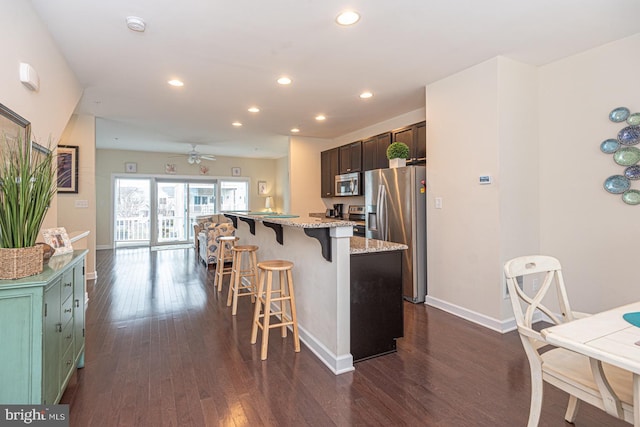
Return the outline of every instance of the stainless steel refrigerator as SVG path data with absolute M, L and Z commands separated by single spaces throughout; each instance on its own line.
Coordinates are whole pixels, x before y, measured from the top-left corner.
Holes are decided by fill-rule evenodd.
M 399 168 L 372 170 L 364 173 L 364 188 L 366 212 L 366 237 L 381 240 L 406 244 L 409 248 L 403 252 L 402 265 L 403 294 L 404 298 L 415 303 L 424 302 L 426 291 L 426 166 L 408 166 Z

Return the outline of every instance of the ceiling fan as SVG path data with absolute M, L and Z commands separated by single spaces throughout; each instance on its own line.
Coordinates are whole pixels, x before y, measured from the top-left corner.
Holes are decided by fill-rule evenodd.
M 214 155 L 204 154 L 201 153 L 196 150 L 196 144 L 191 144 L 192 149 L 186 154 L 187 158 L 187 162 L 190 164 L 200 164 L 202 160 L 206 160 L 215 161 L 216 159 Z

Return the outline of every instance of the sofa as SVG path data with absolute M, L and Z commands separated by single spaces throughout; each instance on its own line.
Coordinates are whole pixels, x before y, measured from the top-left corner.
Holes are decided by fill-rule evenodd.
M 198 222 L 194 225 L 194 231 L 196 234 L 197 239 L 196 249 L 201 260 L 207 265 L 216 263 L 218 258 L 216 258 L 218 247 L 218 237 L 225 236 L 231 236 L 235 235 L 235 229 L 232 223 L 227 218 L 223 217 L 221 218 L 208 218 L 211 219 L 216 219 L 221 222 L 206 221 Z

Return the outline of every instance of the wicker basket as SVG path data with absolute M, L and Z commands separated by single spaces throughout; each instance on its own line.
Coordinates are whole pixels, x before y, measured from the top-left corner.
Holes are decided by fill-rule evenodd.
M 0 248 L 0 279 L 17 279 L 41 273 L 43 270 L 43 249 L 41 245 L 24 248 Z

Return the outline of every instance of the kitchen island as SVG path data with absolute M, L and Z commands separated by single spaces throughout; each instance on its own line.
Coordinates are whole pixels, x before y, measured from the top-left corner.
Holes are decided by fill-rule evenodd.
M 406 249 L 405 245 L 353 237 L 353 221 L 283 215 L 269 215 L 249 213 L 225 213 L 233 222 L 241 244 L 259 245 L 258 260 L 285 259 L 294 263 L 293 276 L 300 338 L 311 351 L 330 369 L 336 374 L 353 371 L 353 358 L 351 354 L 351 253 L 395 251 Z

